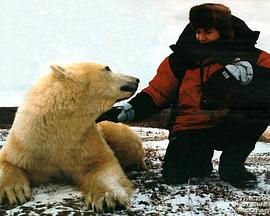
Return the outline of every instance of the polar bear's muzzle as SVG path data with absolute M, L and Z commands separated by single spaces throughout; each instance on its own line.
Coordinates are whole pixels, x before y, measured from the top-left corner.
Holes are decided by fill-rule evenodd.
M 120 90 L 123 91 L 132 92 L 132 93 L 136 92 L 137 88 L 138 88 L 139 80 L 140 79 L 134 78 L 133 80 L 128 82 L 120 87 Z

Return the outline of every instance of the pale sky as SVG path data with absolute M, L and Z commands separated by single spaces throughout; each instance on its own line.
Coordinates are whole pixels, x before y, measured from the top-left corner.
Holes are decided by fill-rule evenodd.
M 188 23 L 188 14 L 190 7 L 209 1 L 191 0 L 146 0 L 65 0 L 10 0 L 6 1 L 2 0 L 0 4 L 0 56 L 1 60 L 0 69 L 0 106 L 18 106 L 26 91 L 39 76 L 49 71 L 49 65 L 53 63 L 59 64 L 86 61 L 108 64 L 114 70 L 139 77 L 141 81 L 139 89 L 143 89 L 154 75 L 159 64 L 170 52 L 169 45 L 175 43 L 184 26 Z M 245 21 L 254 30 L 262 31 L 258 42 L 257 47 L 270 52 L 270 0 L 228 0 L 226 1 L 212 1 L 210 2 L 222 3 L 231 8 L 232 13 Z

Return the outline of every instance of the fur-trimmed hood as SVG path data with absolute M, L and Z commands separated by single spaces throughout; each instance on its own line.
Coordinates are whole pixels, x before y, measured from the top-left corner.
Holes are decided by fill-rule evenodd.
M 234 39 L 220 39 L 214 42 L 200 45 L 196 39 L 194 29 L 190 23 L 186 26 L 184 30 L 179 37 L 178 41 L 174 44 L 170 46 L 173 52 L 179 55 L 179 59 L 181 59 L 183 64 L 188 64 L 192 63 L 196 60 L 206 57 L 204 52 L 208 52 L 206 55 L 210 56 L 219 60 L 220 62 L 221 60 L 230 61 L 236 57 L 240 57 L 244 56 L 249 55 L 255 50 L 255 45 L 258 39 L 260 31 L 254 31 L 249 28 L 244 21 L 237 17 L 231 14 L 231 22 L 232 28 L 234 32 Z

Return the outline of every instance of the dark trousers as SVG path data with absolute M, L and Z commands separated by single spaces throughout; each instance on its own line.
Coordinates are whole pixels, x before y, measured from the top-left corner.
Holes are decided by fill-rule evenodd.
M 212 164 L 211 162 L 214 150 L 221 150 L 222 152 L 220 159 L 219 169 L 236 169 L 243 165 L 246 159 L 255 147 L 256 142 L 267 127 L 269 123 L 269 120 L 243 117 L 243 116 L 236 113 L 230 113 L 224 117 L 221 121 L 211 128 L 192 130 L 178 132 L 170 136 L 170 141 L 165 156 L 163 166 L 163 176 L 165 180 L 175 176 L 180 176 L 184 178 L 195 177 L 200 177 L 208 175 L 212 170 Z

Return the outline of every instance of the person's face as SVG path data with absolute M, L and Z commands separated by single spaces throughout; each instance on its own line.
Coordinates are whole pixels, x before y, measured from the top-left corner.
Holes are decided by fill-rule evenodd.
M 220 34 L 216 28 L 197 28 L 196 31 L 196 39 L 201 43 L 206 43 L 214 41 L 220 38 Z

